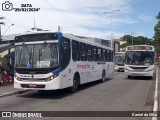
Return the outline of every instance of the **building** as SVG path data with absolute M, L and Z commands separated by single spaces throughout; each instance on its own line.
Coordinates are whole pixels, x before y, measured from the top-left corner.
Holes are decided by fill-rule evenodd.
M 113 43 L 119 42 L 119 46 L 128 42 L 127 41 L 126 39 L 116 39 L 114 40 L 115 42 Z M 121 52 L 124 52 L 125 50 L 125 48 L 120 48 L 120 46 L 118 51 Z M 117 52 L 115 49 L 116 52 L 115 53 Z

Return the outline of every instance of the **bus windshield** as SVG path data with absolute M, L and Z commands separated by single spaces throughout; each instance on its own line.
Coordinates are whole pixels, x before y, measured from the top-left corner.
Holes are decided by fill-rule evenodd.
M 124 56 L 115 56 L 115 64 L 118 64 L 116 65 L 120 64 L 124 64 Z
M 48 43 L 45 43 L 41 44 L 37 44 L 33 45 L 35 44 L 20 45 L 16 46 L 15 51 L 16 55 L 15 53 L 15 67 L 26 68 L 50 68 L 56 66 L 60 65 L 59 64 L 59 51 L 58 44 Z
M 154 61 L 154 52 L 152 51 L 128 51 L 127 53 L 126 51 L 125 63 L 129 65 L 153 65 Z

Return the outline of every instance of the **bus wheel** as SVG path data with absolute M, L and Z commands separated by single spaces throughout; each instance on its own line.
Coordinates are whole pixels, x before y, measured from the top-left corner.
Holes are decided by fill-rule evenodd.
M 131 77 L 129 74 L 128 76 L 129 80 Z
M 102 83 L 106 81 L 106 75 L 104 70 L 102 73 L 102 80 L 101 81 Z
M 71 92 L 74 93 L 77 91 L 80 83 L 79 77 L 76 75 L 75 74 L 73 81 L 73 85 L 70 89 Z

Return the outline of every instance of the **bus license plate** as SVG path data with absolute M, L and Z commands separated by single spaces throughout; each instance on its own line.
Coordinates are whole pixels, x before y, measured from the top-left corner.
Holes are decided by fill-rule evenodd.
M 29 84 L 28 87 L 31 88 L 36 88 L 38 86 L 35 84 Z

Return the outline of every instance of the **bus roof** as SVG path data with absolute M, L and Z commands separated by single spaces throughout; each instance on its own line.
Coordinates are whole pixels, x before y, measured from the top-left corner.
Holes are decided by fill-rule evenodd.
M 84 38 L 80 38 L 74 35 L 66 33 L 67 34 L 63 34 L 63 36 L 72 40 L 72 39 L 77 40 L 77 41 L 86 43 L 100 47 L 109 49 L 110 50 L 114 50 L 112 48 L 99 44 L 94 42 L 88 41 L 88 40 Z
M 80 38 L 72 34 L 64 33 L 62 33 L 62 35 L 63 36 L 72 40 L 75 39 L 73 40 L 77 40 L 77 41 L 86 43 L 97 46 L 98 47 L 106 48 L 110 50 L 114 50 L 111 48 L 106 46 L 93 42 L 86 40 L 88 39 Z M 47 33 L 60 33 L 62 32 L 45 31 L 31 31 L 33 32 L 28 32 L 21 34 L 15 37 L 26 35 L 38 34 Z

